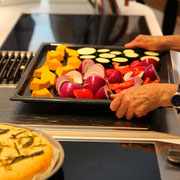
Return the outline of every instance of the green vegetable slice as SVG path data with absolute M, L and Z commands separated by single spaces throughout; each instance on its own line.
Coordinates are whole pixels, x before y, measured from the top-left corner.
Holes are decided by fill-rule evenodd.
M 97 57 L 94 55 L 84 55 L 79 57 L 82 59 L 87 59 L 85 58 L 93 59 Z
M 131 58 L 137 58 L 139 55 L 140 54 L 134 53 L 126 53 L 125 56 Z
M 113 58 L 112 61 L 117 62 L 128 62 L 128 59 L 123 57 L 115 57 L 117 58 Z
M 96 51 L 96 49 L 95 48 L 87 47 L 83 47 L 85 48 L 81 48 L 77 50 L 79 54 L 84 55 L 94 54 Z
M 151 51 L 147 51 L 143 53 L 146 55 L 151 56 L 159 56 L 159 53 Z
M 102 53 L 106 53 L 110 51 L 110 49 L 98 49 L 97 52 Z
M 119 51 L 112 51 L 109 53 L 116 55 L 121 55 L 123 53 Z
M 124 54 L 129 53 L 135 53 L 135 51 L 131 49 L 125 49 L 123 52 Z
M 103 53 L 98 55 L 100 56 L 98 57 L 105 58 L 112 58 L 116 57 L 116 55 L 108 53 Z
M 103 58 L 96 58 L 96 61 L 100 63 L 109 63 L 111 61 L 109 59 Z
M 160 60 L 160 58 L 155 56 L 144 56 L 139 59 L 142 61 L 145 59 L 150 58 L 154 59 L 158 61 Z

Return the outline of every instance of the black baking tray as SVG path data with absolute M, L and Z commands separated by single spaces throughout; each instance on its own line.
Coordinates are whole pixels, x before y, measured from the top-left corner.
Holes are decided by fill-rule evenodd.
M 33 77 L 33 73 L 35 69 L 40 68 L 43 64 L 45 62 L 46 58 L 47 51 L 51 50 L 55 50 L 57 45 L 61 45 L 60 44 L 48 43 L 42 43 L 34 58 L 32 59 L 30 64 L 28 66 L 24 74 L 20 80 L 17 86 L 14 95 L 9 99 L 13 101 L 34 102 L 59 103 L 80 104 L 86 104 L 91 105 L 89 104 L 96 105 L 94 104 L 101 105 L 109 105 L 111 101 L 110 99 L 86 99 L 66 98 L 61 98 L 54 94 L 56 96 L 52 98 L 44 97 L 33 97 L 31 96 L 30 85 L 31 80 L 32 81 Z M 168 74 L 171 67 L 169 53 L 160 53 L 159 58 L 160 56 L 160 63 L 161 67 L 159 72 L 158 70 L 158 73 L 161 79 L 161 82 L 169 82 L 169 78 Z M 97 49 L 106 48 L 113 50 L 123 51 L 125 47 L 119 46 L 110 46 L 90 45 L 82 45 L 68 44 L 68 47 L 73 49 L 77 49 L 83 47 L 93 47 Z M 141 56 L 145 56 L 144 53 L 145 50 L 141 49 L 133 49 Z M 113 67 L 108 67 L 111 68 Z

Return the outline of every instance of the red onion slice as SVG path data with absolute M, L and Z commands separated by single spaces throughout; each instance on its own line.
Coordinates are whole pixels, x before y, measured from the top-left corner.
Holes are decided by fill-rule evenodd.
M 64 75 L 70 76 L 69 75 L 73 76 L 73 79 L 74 83 L 81 84 L 83 83 L 83 79 L 81 73 L 77 71 L 73 70 L 74 71 L 71 71 Z
M 68 82 L 74 83 L 73 82 L 73 80 L 69 77 L 65 75 L 58 77 L 55 84 L 55 87 L 59 95 L 60 95 L 60 89 L 63 83 Z
M 105 78 L 105 69 L 103 65 L 98 63 L 97 63 L 93 64 L 93 65 L 88 68 L 90 69 L 86 69 L 88 70 L 84 73 L 84 77 L 82 78 L 86 79 L 90 76 L 95 75 L 99 76 L 103 78 Z
M 103 86 L 100 88 L 99 89 L 96 93 L 94 98 L 97 99 L 109 99 L 110 95 L 111 93 L 112 95 L 112 92 L 108 87 L 106 84 L 105 86 Z

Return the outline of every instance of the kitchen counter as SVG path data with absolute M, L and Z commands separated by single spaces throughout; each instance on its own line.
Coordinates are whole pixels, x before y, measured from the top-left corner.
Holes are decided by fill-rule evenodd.
M 0 25 L 1 29 L 0 34 L 0 46 L 1 46 L 19 18 L 22 13 L 41 13 L 62 14 L 94 14 L 95 12 L 89 3 L 86 2 L 82 4 L 75 3 L 71 6 L 67 3 L 49 3 L 46 1 L 40 3 L 26 4 L 0 7 Z M 131 2 L 129 7 L 124 7 L 124 1 L 120 0 L 118 4 L 120 8 L 120 14 L 122 15 L 145 16 L 149 30 L 151 35 L 157 35 L 161 37 L 162 33 L 155 16 L 152 10 L 148 7 L 141 4 L 135 2 Z M 165 125 L 163 126 L 164 130 L 161 132 L 166 132 L 170 134 L 180 135 L 179 129 L 180 125 L 179 115 L 177 115 L 173 109 L 170 108 L 163 110 L 161 114 L 162 118 L 158 118 L 165 121 Z M 44 126 L 35 124 L 31 126 L 49 133 L 54 137 L 58 139 L 60 137 L 66 139 L 71 139 L 75 132 L 74 130 L 79 131 L 79 127 L 75 127 L 71 128 L 70 126 L 63 127 L 59 126 Z M 173 69 L 171 82 L 178 82 L 178 73 L 176 68 L 180 65 L 177 60 L 179 56 L 179 54 L 175 52 L 171 52 Z M 86 131 L 90 140 L 91 138 L 90 128 L 82 127 L 84 135 L 84 131 Z M 134 132 L 130 131 L 130 138 L 134 138 Z M 134 22 L 132 21 L 129 28 L 134 28 Z M 117 134 L 117 139 L 122 136 L 123 130 L 118 136 Z M 95 130 L 100 130 L 101 128 L 94 127 Z M 108 130 L 103 133 L 104 135 L 109 131 Z M 99 139 L 104 139 L 100 135 Z M 141 138 L 145 135 L 142 133 Z M 114 135 L 115 140 L 116 135 Z M 96 135 L 97 139 L 99 138 Z M 157 132 L 150 132 L 153 133 Z M 81 136 L 78 137 L 81 138 Z M 68 135 L 69 132 L 69 137 Z

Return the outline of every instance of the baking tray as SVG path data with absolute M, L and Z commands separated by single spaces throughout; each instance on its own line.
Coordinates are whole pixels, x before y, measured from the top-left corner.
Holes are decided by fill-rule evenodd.
M 66 98 L 61 98 L 54 94 L 56 96 L 52 98 L 40 97 L 32 97 L 31 94 L 30 87 L 30 83 L 32 80 L 33 76 L 32 76 L 35 69 L 40 68 L 43 64 L 45 62 L 46 58 L 47 51 L 51 50 L 55 50 L 57 45 L 61 45 L 60 44 L 48 43 L 42 43 L 40 47 L 35 56 L 31 61 L 31 62 L 28 66 L 24 74 L 20 80 L 18 84 L 14 94 L 14 95 L 9 99 L 13 101 L 34 102 L 59 103 L 80 104 L 84 104 L 91 105 L 89 104 L 96 105 L 94 104 L 101 105 L 109 105 L 111 101 L 112 100 L 104 99 L 86 99 Z M 159 72 L 158 70 L 158 73 L 161 79 L 161 82 L 168 82 L 169 78 L 168 77 L 168 73 L 171 66 L 169 66 L 170 58 L 170 57 L 166 55 L 170 53 L 160 53 L 159 58 L 160 56 L 160 65 L 161 67 Z M 106 48 L 113 50 L 123 51 L 125 48 L 121 46 L 110 46 L 90 45 L 82 45 L 68 44 L 68 47 L 73 49 L 77 49 L 83 47 L 93 47 L 97 49 Z M 146 50 L 138 49 L 133 49 L 141 56 L 139 57 L 144 56 L 144 51 Z M 108 67 L 111 68 L 113 67 Z

